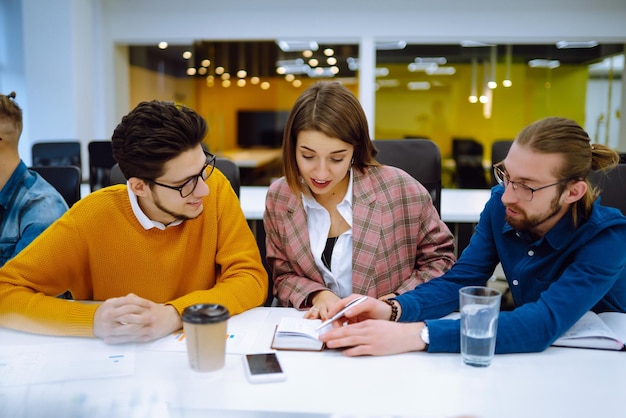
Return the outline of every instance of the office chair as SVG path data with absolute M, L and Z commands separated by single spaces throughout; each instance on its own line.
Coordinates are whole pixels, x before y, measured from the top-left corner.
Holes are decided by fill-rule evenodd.
M 607 172 L 597 171 L 592 173 L 590 177 L 591 184 L 599 188 L 600 191 L 601 205 L 613 207 L 620 209 L 623 214 L 626 215 L 626 163 L 620 163 L 613 169 Z
M 38 173 L 62 195 L 69 207 L 70 207 L 80 199 L 80 188 L 81 180 L 80 171 L 77 166 L 70 165 L 66 166 L 33 166 L 29 169 Z
M 463 188 L 476 189 L 489 188 L 483 165 L 483 158 L 484 152 L 483 145 L 479 142 L 471 138 L 453 138 L 452 146 L 453 150 L 453 157 L 455 161 L 456 169 L 455 177 L 457 188 Z
M 119 166 L 116 162 L 110 170 L 109 175 L 109 180 L 108 184 L 110 185 L 119 184 L 126 184 L 127 179 L 126 179 Z
M 94 191 L 109 185 L 110 171 L 113 166 L 116 162 L 112 153 L 112 141 L 93 141 L 88 144 L 89 164 L 89 182 L 91 191 Z
M 426 139 L 394 139 L 392 140 L 373 140 L 373 144 L 377 148 L 378 152 L 376 160 L 382 164 L 393 166 L 402 169 L 420 182 L 430 193 L 436 210 L 441 214 L 441 190 L 442 186 L 441 173 L 441 160 L 440 151 L 437 145 L 433 141 Z
M 240 178 L 239 167 L 231 160 L 223 158 L 216 158 L 215 167 L 223 173 L 229 181 L 238 198 L 240 194 Z M 126 179 L 116 162 L 110 171 L 109 183 L 110 185 L 117 184 L 126 184 Z
M 32 166 L 67 166 L 71 165 L 76 166 L 80 171 L 82 167 L 81 146 L 80 141 L 74 140 L 66 141 L 42 142 L 37 142 L 33 144 L 31 149 L 32 159 Z
M 238 198 L 240 195 L 240 169 L 232 160 L 225 158 L 217 157 L 215 163 L 215 168 L 219 169 L 227 178 L 230 182 Z
M 492 143 L 492 148 L 491 159 L 492 165 L 496 164 L 504 160 L 514 140 L 497 140 Z M 491 185 L 492 187 L 498 184 L 492 169 L 491 171 Z

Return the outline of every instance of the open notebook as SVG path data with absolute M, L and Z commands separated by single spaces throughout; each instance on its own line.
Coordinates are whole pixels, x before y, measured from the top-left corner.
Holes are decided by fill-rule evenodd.
M 275 331 L 272 343 L 271 348 L 279 350 L 301 350 L 320 351 L 324 349 L 324 343 L 318 339 L 320 332 L 315 329 L 322 323 L 319 319 L 314 320 L 295 317 L 282 317 Z
M 596 314 L 592 311 L 588 312 L 578 321 L 569 330 L 553 343 L 554 346 L 585 348 L 591 348 L 613 350 L 626 350 L 625 346 L 626 342 L 626 313 L 607 312 Z

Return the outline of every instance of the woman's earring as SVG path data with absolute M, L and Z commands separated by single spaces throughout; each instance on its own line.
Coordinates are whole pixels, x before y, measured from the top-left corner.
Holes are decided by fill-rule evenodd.
M 352 157 L 350 165 L 352 165 L 350 166 L 354 165 L 354 157 Z

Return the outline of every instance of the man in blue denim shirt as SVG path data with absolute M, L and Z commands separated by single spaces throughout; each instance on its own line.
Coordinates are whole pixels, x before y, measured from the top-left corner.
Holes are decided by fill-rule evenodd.
M 16 95 L 13 91 L 9 96 L 0 95 L 0 267 L 24 248 L 32 241 L 45 229 L 68 209 L 66 202 L 58 192 L 38 174 L 29 170 L 20 158 L 18 151 L 18 142 L 22 129 L 22 112 L 18 105 L 12 100 Z
M 388 304 L 371 298 L 345 313 L 351 324 L 333 329 L 320 337 L 330 348 L 349 347 L 342 352 L 346 355 L 380 355 L 411 351 L 460 352 L 460 325 L 458 320 L 443 320 L 437 319 L 459 309 L 459 288 L 471 285 L 485 285 L 498 263 L 502 264 L 515 304 L 514 311 L 500 313 L 495 353 L 536 352 L 545 350 L 589 310 L 626 312 L 626 218 L 618 209 L 601 206 L 597 194 L 587 179 L 591 170 L 610 169 L 620 160 L 618 154 L 606 146 L 591 143 L 587 133 L 574 121 L 561 118 L 546 118 L 530 125 L 520 132 L 504 161 L 493 167 L 500 184 L 494 187 L 469 244 L 457 262 L 447 273 L 393 299 Z M 328 314 L 333 315 L 350 300 L 353 296 L 340 301 Z

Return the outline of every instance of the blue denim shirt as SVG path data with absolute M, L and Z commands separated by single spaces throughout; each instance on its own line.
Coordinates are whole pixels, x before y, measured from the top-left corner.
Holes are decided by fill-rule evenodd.
M 56 190 L 38 174 L 27 169 L 26 165 L 21 160 L 20 163 L 0 192 L 0 267 L 17 254 L 39 235 L 46 228 L 63 214 L 68 208 L 64 199 Z
M 429 329 L 430 352 L 460 352 L 460 325 L 458 320 L 434 320 L 459 309 L 459 288 L 471 285 L 485 285 L 499 261 L 502 265 L 516 306 L 512 312 L 500 312 L 497 334 L 496 353 L 543 351 L 574 324 L 585 313 L 590 310 L 597 312 L 608 311 L 626 312 L 626 217 L 617 209 L 602 206 L 596 200 L 590 217 L 575 228 L 570 214 L 565 215 L 543 238 L 533 239 L 527 234 L 516 231 L 505 221 L 505 209 L 501 199 L 504 189 L 499 185 L 494 187 L 469 244 L 457 262 L 447 273 L 397 297 L 402 308 L 400 321 L 405 322 L 426 321 Z

